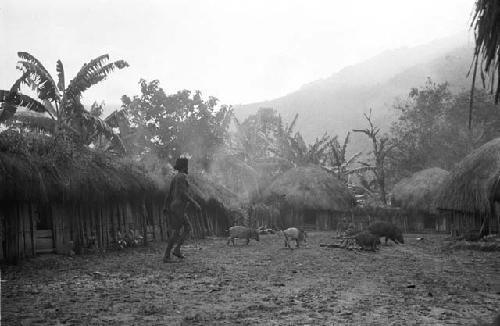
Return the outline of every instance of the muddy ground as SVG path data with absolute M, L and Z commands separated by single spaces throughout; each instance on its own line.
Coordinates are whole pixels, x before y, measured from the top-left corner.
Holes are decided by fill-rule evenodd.
M 183 262 L 165 264 L 161 262 L 164 243 L 153 243 L 147 247 L 133 248 L 103 254 L 69 257 L 45 255 L 24 262 L 18 266 L 3 266 L 2 271 L 1 304 L 2 325 L 79 324 L 101 325 L 394 325 L 476 325 L 479 318 L 489 323 L 500 308 L 500 252 L 485 252 L 465 250 L 453 251 L 443 250 L 444 235 L 423 235 L 424 241 L 416 241 L 417 235 L 405 235 L 406 245 L 383 245 L 377 253 L 331 248 L 320 248 L 319 243 L 334 243 L 333 233 L 318 232 L 309 234 L 308 246 L 293 250 L 283 248 L 283 239 L 276 235 L 263 235 L 260 242 L 251 241 L 247 247 L 242 240 L 236 247 L 227 246 L 224 239 L 209 239 L 188 243 L 184 251 L 187 257 Z

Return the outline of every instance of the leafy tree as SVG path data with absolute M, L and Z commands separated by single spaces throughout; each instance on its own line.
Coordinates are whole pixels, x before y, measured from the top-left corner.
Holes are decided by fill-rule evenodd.
M 232 113 L 232 109 L 225 105 L 217 106 L 218 99 L 210 96 L 207 101 L 202 98 L 201 92 L 197 91 L 193 93 L 186 90 L 180 91 L 175 94 L 167 95 L 161 87 L 158 80 L 149 81 L 140 80 L 141 95 L 130 98 L 126 96 L 122 97 L 125 114 L 129 122 L 129 130 L 124 134 L 125 144 L 133 153 L 141 155 L 147 152 L 151 152 L 161 158 L 173 162 L 179 156 L 186 153 L 192 156 L 195 163 L 207 170 L 217 149 L 224 144 Z
M 252 161 L 269 158 L 275 156 L 279 146 L 276 138 L 276 134 L 280 128 L 283 129 L 282 121 L 281 118 L 273 108 L 260 108 L 256 114 L 250 116 L 240 123 L 236 118 L 235 120 L 237 129 L 233 136 L 236 150 L 241 153 L 247 161 Z
M 443 166 L 443 151 L 442 132 L 443 126 L 446 120 L 446 113 L 452 105 L 452 95 L 448 88 L 447 83 L 437 84 L 428 79 L 425 85 L 420 89 L 412 88 L 409 93 L 408 100 L 404 102 L 396 103 L 394 107 L 399 113 L 399 117 L 397 121 L 392 124 L 391 131 L 392 137 L 398 140 L 399 145 L 392 156 L 392 164 L 396 166 L 395 169 L 405 170 L 415 172 L 431 166 Z
M 19 57 L 18 68 L 22 73 L 21 77 L 14 83 L 10 90 L 0 90 L 0 102 L 2 102 L 2 111 L 0 115 L 0 122 L 13 117 L 19 106 L 35 112 L 48 114 L 51 119 L 55 120 L 55 127 L 54 134 L 59 135 L 71 136 L 79 142 L 88 145 L 101 134 L 105 135 L 116 143 L 120 143 L 117 137 L 103 121 L 86 110 L 80 101 L 82 93 L 92 86 L 102 81 L 115 69 L 121 69 L 129 65 L 123 60 L 107 63 L 109 56 L 105 55 L 99 56 L 83 66 L 75 77 L 66 85 L 63 64 L 59 59 L 56 65 L 58 79 L 57 83 L 38 59 L 26 52 L 18 52 Z M 21 93 L 21 85 L 25 85 L 37 93 L 38 100 Z
M 408 100 L 395 104 L 395 109 L 399 111 L 400 115 L 397 121 L 391 126 L 391 134 L 398 144 L 389 159 L 391 177 L 397 180 L 420 170 L 432 167 L 439 167 L 449 170 L 466 155 L 479 146 L 492 139 L 499 136 L 500 120 L 492 96 L 487 94 L 484 90 L 477 90 L 474 96 L 476 108 L 473 113 L 473 124 L 468 128 L 468 108 L 469 95 L 467 91 L 456 95 L 451 94 L 446 83 L 436 84 L 429 80 L 423 88 L 411 90 Z

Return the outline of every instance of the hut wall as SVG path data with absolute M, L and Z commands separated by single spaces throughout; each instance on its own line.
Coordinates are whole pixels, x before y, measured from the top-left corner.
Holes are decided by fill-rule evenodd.
M 36 230 L 33 226 L 33 221 L 32 206 L 29 202 L 4 201 L 0 203 L 0 218 L 1 224 L 0 229 L 1 247 L 1 259 L 4 259 L 9 262 L 16 262 L 20 259 L 33 256 L 35 255 L 35 234 Z
M 330 211 L 322 210 L 318 210 L 320 211 L 316 211 L 316 230 L 337 230 L 340 224 L 340 221 L 347 216 L 347 213 Z
M 365 208 L 359 208 L 353 209 L 351 218 L 350 222 L 354 224 L 355 229 L 359 230 L 363 230 L 367 228 L 371 223 L 378 221 L 382 221 L 390 223 L 395 225 L 401 229 L 404 233 L 413 232 L 420 232 L 417 228 L 418 223 L 413 223 L 410 217 L 404 211 L 400 209 L 390 208 L 373 208 L 367 207 Z
M 280 210 L 277 208 L 269 205 L 259 204 L 251 206 L 248 212 L 249 218 L 249 224 L 257 226 L 257 227 L 264 226 L 275 228 L 280 224 Z
M 118 239 L 118 235 L 124 236 L 130 230 L 148 241 L 157 240 L 166 240 L 168 236 L 168 217 L 163 215 L 163 200 L 138 198 L 133 200 L 122 199 L 104 203 L 92 202 L 52 202 L 42 205 L 37 203 L 5 201 L 0 203 L 0 260 L 5 260 L 14 263 L 23 258 L 46 252 L 55 252 L 59 254 L 67 254 L 72 252 L 81 253 L 88 251 L 103 250 L 112 246 Z M 208 205 L 203 205 L 202 212 L 188 211 L 188 217 L 193 229 L 192 237 L 201 238 L 210 235 L 224 236 L 227 230 L 232 224 L 232 216 L 228 210 L 215 201 L 211 201 Z M 38 226 L 43 227 L 39 231 Z
M 449 211 L 444 210 L 439 213 L 437 220 L 436 227 L 437 231 L 445 232 L 449 232 L 453 235 L 458 235 L 470 230 L 480 230 L 483 223 L 484 218 L 486 218 L 489 226 L 490 232 L 498 232 L 498 216 L 484 216 L 477 214 L 464 214 L 463 212 Z
M 338 212 L 323 210 L 298 209 L 290 206 L 282 205 L 282 209 L 278 211 L 280 216 L 276 219 L 273 217 L 269 218 L 266 223 L 261 225 L 273 225 L 282 229 L 290 227 L 299 227 L 308 230 L 332 230 L 337 229 L 339 221 L 346 216 L 350 216 L 350 213 L 346 212 Z

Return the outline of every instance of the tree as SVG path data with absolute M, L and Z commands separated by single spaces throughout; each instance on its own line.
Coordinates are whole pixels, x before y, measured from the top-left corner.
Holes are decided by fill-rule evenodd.
M 445 150 L 446 144 L 443 143 L 443 128 L 446 122 L 446 115 L 452 106 L 453 98 L 447 83 L 437 84 L 428 79 L 423 87 L 419 88 L 412 88 L 409 93 L 407 102 L 399 102 L 394 105 L 395 110 L 399 112 L 398 120 L 393 123 L 391 127 L 391 136 L 398 141 L 399 145 L 395 153 L 391 157 L 391 163 L 394 167 L 394 169 L 406 176 L 405 171 L 409 171 L 409 174 L 426 168 L 430 166 L 439 166 L 446 169 L 443 162 L 449 161 L 444 154 L 449 152 Z
M 76 77 L 72 79 L 66 88 L 63 64 L 59 59 L 56 65 L 58 81 L 57 83 L 38 59 L 26 52 L 18 52 L 19 57 L 18 68 L 22 73 L 21 77 L 14 83 L 10 90 L 0 90 L 0 101 L 3 109 L 0 115 L 0 123 L 14 116 L 19 106 L 40 113 L 45 113 L 56 122 L 54 133 L 58 135 L 70 135 L 79 142 L 88 145 L 99 135 L 103 134 L 118 144 L 117 137 L 107 125 L 100 119 L 84 109 L 80 101 L 82 93 L 89 88 L 105 79 L 114 69 L 121 69 L 129 65 L 123 60 L 107 63 L 110 57 L 106 54 L 98 57 L 83 65 Z M 38 100 L 21 93 L 21 85 L 27 86 L 37 93 Z
M 383 204 L 387 204 L 385 186 L 385 176 L 386 172 L 385 167 L 385 161 L 388 154 L 393 150 L 396 145 L 392 143 L 387 135 L 379 135 L 380 129 L 373 124 L 372 119 L 372 111 L 371 108 L 368 116 L 365 112 L 364 116 L 369 125 L 367 129 L 356 129 L 352 131 L 366 134 L 372 142 L 373 151 L 372 152 L 375 162 L 375 166 L 373 167 L 365 162 L 364 165 L 370 167 L 374 173 L 378 186 L 380 199 Z
M 309 164 L 322 164 L 325 159 L 325 153 L 328 149 L 329 144 L 331 137 L 326 134 L 320 138 L 316 139 L 314 143 L 308 145 L 299 132 L 294 131 L 298 117 L 298 113 L 294 118 L 290 124 L 285 124 L 280 116 L 273 108 L 260 108 L 256 114 L 250 116 L 242 123 L 237 122 L 238 129 L 236 133 L 237 143 L 239 143 L 240 149 L 249 161 L 263 160 L 275 158 L 285 160 L 293 166 L 299 166 Z
M 359 172 L 361 169 L 354 169 L 350 168 L 356 161 L 360 156 L 363 152 L 358 152 L 354 154 L 349 158 L 347 158 L 347 146 L 349 143 L 350 136 L 350 132 L 348 132 L 345 137 L 342 145 L 341 146 L 338 140 L 338 136 L 333 137 L 329 143 L 330 148 L 326 153 L 326 159 L 323 167 L 329 171 L 335 173 L 339 179 L 347 183 L 349 174 Z
M 257 113 L 248 117 L 241 123 L 235 117 L 236 126 L 236 130 L 233 135 L 235 150 L 241 153 L 247 161 L 253 161 L 270 158 L 276 156 L 276 152 L 279 152 L 279 146 L 276 136 L 280 129 L 284 128 L 281 118 L 273 108 L 260 108 Z
M 492 96 L 487 94 L 484 90 L 476 90 L 474 97 L 477 106 L 473 113 L 473 122 L 469 130 L 468 126 L 468 110 L 469 92 L 463 92 L 456 95 L 451 94 L 446 83 L 436 84 L 429 80 L 421 89 L 413 88 L 410 92 L 407 101 L 395 103 L 394 107 L 399 113 L 398 120 L 391 125 L 391 136 L 398 144 L 389 157 L 389 177 L 398 180 L 426 168 L 439 167 L 448 170 L 452 169 L 455 164 L 474 149 L 497 136 L 500 129 L 500 118 L 497 113 L 498 109 L 495 107 Z
M 474 29 L 475 39 L 475 48 L 471 67 L 473 66 L 472 84 L 470 93 L 469 112 L 469 128 L 471 130 L 474 93 L 476 78 L 479 62 L 480 60 L 480 65 L 479 69 L 484 88 L 485 86 L 485 80 L 489 75 L 490 90 L 493 95 L 494 87 L 496 83 L 495 98 L 495 104 L 498 104 L 500 95 L 500 37 L 500 2 L 497 0 L 477 0 L 475 6 L 473 17 L 471 25 Z
M 123 135 L 126 147 L 139 156 L 149 151 L 155 155 L 172 163 L 182 154 L 190 154 L 193 158 L 193 163 L 198 165 L 204 169 L 208 169 L 214 154 L 224 143 L 232 114 L 232 109 L 225 105 L 218 106 L 216 97 L 209 97 L 206 101 L 202 97 L 201 92 L 197 91 L 193 93 L 187 90 L 180 91 L 171 95 L 166 95 L 157 79 L 150 82 L 140 79 L 141 95 L 130 98 L 126 96 L 122 97 L 124 112 L 128 120 L 130 128 L 127 133 Z

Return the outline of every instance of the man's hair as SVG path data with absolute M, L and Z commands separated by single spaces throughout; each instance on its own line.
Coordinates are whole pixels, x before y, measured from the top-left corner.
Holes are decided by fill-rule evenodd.
M 174 169 L 180 172 L 188 173 L 188 159 L 182 157 L 177 159 L 175 165 L 174 164 Z

